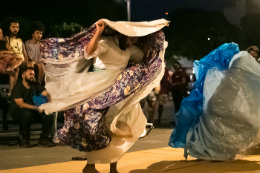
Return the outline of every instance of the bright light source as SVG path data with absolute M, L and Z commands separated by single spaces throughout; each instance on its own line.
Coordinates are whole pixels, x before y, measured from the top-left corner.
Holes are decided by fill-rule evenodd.
M 207 39 L 210 40 L 210 38 Z
M 167 15 L 168 15 L 168 12 L 164 13 Z

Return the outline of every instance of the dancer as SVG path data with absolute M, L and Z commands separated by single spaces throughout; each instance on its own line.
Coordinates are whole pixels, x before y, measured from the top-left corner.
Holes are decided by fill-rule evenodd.
M 58 133 L 59 139 L 68 145 L 81 151 L 85 151 L 88 160 L 83 172 L 98 172 L 95 168 L 95 163 L 111 164 L 110 173 L 117 172 L 117 162 L 135 142 L 143 132 L 146 124 L 146 119 L 140 107 L 139 101 L 149 93 L 155 86 L 159 85 L 161 79 L 164 73 L 164 64 L 163 59 L 166 46 L 164 35 L 160 29 L 169 24 L 165 19 L 149 22 L 112 22 L 105 19 L 99 21 L 94 25 L 71 38 L 66 39 L 56 38 L 45 39 L 40 42 L 42 54 L 45 62 L 46 86 L 47 91 L 50 92 L 52 103 L 42 104 L 41 109 L 45 109 L 45 113 L 50 113 L 65 109 L 65 118 L 64 127 Z M 128 65 L 129 59 L 132 65 Z M 94 67 L 92 71 L 91 67 L 92 63 Z
M 259 65 L 251 56 L 248 52 L 244 51 L 239 52 L 238 45 L 233 43 L 229 44 L 224 44 L 199 61 L 195 61 L 194 64 L 197 81 L 194 88 L 189 97 L 185 98 L 182 102 L 181 108 L 176 117 L 177 121 L 177 127 L 173 132 L 170 139 L 169 145 L 173 147 L 185 147 L 185 158 L 189 155 L 200 159 L 211 160 L 219 160 L 223 161 L 232 160 L 242 155 L 251 154 L 257 147 L 260 142 L 259 133 L 259 117 L 260 117 L 258 101 L 260 97 L 260 93 L 258 89 L 260 82 L 260 69 Z

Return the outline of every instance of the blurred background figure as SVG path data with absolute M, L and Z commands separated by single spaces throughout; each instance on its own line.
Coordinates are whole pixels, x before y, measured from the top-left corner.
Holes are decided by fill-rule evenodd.
M 146 101 L 148 105 L 148 119 L 147 117 L 148 121 L 146 122 L 150 123 L 154 123 L 153 118 L 154 120 L 155 111 L 156 107 L 156 103 L 158 99 L 160 90 L 160 85 L 156 87 L 151 91 L 152 92 L 148 94 L 147 97 L 143 98 L 140 102 L 141 108 L 143 109 L 145 105 Z
M 175 70 L 173 74 L 172 75 L 172 96 L 174 104 L 175 109 L 175 113 L 177 113 L 179 111 L 182 99 L 183 99 L 184 93 L 186 89 L 185 84 L 186 86 L 186 78 L 184 73 L 182 69 L 181 68 L 181 64 L 177 61 L 173 63 L 174 70 Z
M 259 50 L 257 46 L 251 46 L 247 48 L 247 52 L 254 58 L 255 58 L 256 61 L 259 61 Z
M 160 88 L 158 100 L 159 107 L 158 108 L 158 124 L 161 124 L 161 119 L 163 112 L 163 106 L 166 102 L 167 104 L 168 99 L 168 95 L 170 91 L 171 87 L 170 76 L 169 72 L 167 68 L 165 68 L 165 72 L 160 84 Z

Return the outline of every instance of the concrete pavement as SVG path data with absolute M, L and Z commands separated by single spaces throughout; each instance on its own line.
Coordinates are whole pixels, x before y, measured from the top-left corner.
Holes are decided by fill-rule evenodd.
M 165 106 L 165 111 L 162 120 L 162 125 L 153 129 L 149 135 L 144 138 L 140 138 L 119 162 L 118 167 L 120 173 L 200 173 L 260 173 L 260 151 L 254 154 L 239 160 L 228 162 L 220 162 L 198 161 L 194 158 L 189 157 L 187 162 L 183 156 L 183 149 L 175 149 L 168 147 L 168 139 L 174 128 L 174 124 L 169 123 L 172 119 L 174 107 L 170 100 Z M 0 173 L 81 173 L 87 161 L 72 161 L 71 158 L 77 156 L 83 156 L 84 153 L 66 146 L 62 147 L 58 147 L 46 148 L 37 146 L 40 132 L 36 130 L 40 125 L 34 125 L 33 128 L 37 131 L 32 131 L 31 143 L 33 144 L 32 148 L 27 149 L 19 147 L 16 142 L 18 133 L 15 126 L 11 127 L 9 132 L 0 131 Z M 102 165 L 98 164 L 97 169 L 102 173 L 109 173 L 109 164 Z M 147 115 L 147 106 L 144 111 Z M 157 114 L 155 118 L 157 120 Z
M 229 162 L 218 162 L 202 161 L 198 161 L 194 158 L 189 157 L 187 161 L 184 160 L 183 155 L 183 149 L 175 149 L 168 147 L 164 148 L 145 150 L 127 153 L 118 163 L 118 171 L 121 173 L 256 173 L 260 172 L 260 155 L 250 156 L 247 157 L 242 160 L 240 160 Z M 11 169 L 2 171 L 4 173 L 70 173 L 80 173 L 84 167 L 87 161 L 72 161 L 68 162 L 28 167 L 15 169 Z M 96 167 L 101 173 L 109 173 L 109 164 L 97 164 Z

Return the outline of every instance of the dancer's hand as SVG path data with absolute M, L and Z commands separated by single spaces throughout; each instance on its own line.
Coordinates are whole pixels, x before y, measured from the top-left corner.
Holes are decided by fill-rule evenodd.
M 44 111 L 44 109 L 39 109 L 39 113 L 45 112 Z
M 101 34 L 103 31 L 105 27 L 105 23 L 102 19 L 96 22 L 96 28 L 98 33 Z

